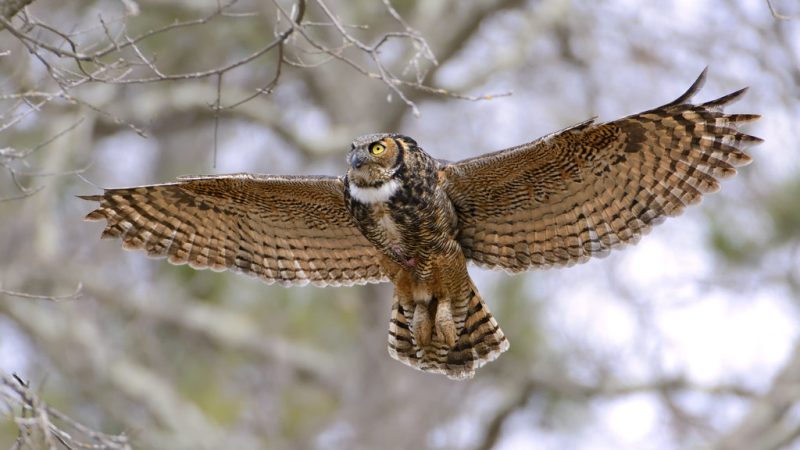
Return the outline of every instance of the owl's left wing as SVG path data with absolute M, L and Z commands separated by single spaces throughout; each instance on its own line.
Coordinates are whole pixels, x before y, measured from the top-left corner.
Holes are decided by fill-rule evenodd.
M 481 266 L 504 269 L 514 272 L 552 266 L 566 266 L 585 261 L 593 256 L 605 256 L 612 248 L 633 242 L 666 217 L 680 215 L 685 206 L 699 202 L 703 194 L 719 190 L 718 180 L 736 174 L 735 167 L 747 164 L 752 159 L 741 150 L 745 144 L 761 142 L 759 138 L 738 132 L 735 123 L 756 120 L 758 115 L 723 113 L 721 107 L 743 95 L 745 89 L 699 105 L 689 103 L 690 98 L 703 85 L 705 70 L 686 93 L 667 105 L 607 123 L 597 124 L 589 121 L 527 144 L 444 166 L 445 188 L 455 207 L 459 221 L 459 240 L 467 258 Z
M 102 195 L 81 197 L 100 202 L 99 208 L 87 215 L 86 220 L 107 220 L 102 238 L 121 238 L 125 249 L 143 249 L 152 257 L 167 257 L 172 264 L 188 264 L 195 268 L 209 268 L 216 271 L 231 270 L 258 277 L 268 283 L 278 282 L 285 285 L 302 285 L 310 282 L 316 285 L 346 285 L 386 281 L 379 263 L 379 253 L 354 226 L 344 203 L 344 186 L 341 178 L 325 177 L 297 177 L 239 174 L 217 176 L 184 178 L 175 183 L 106 190 Z

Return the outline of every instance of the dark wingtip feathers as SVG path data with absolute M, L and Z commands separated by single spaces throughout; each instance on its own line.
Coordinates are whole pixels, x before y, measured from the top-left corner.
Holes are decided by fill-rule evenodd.
M 101 204 L 101 206 L 87 214 L 84 218 L 85 221 L 97 221 L 107 219 L 107 216 L 103 212 L 104 210 Z M 77 197 L 81 199 L 89 201 L 102 202 L 104 198 L 102 195 L 78 195 Z
M 744 122 L 749 122 L 757 120 L 761 118 L 761 116 L 757 114 L 727 114 L 725 117 L 730 121 L 735 123 Z
M 708 71 L 708 67 L 706 67 L 691 86 L 680 97 L 664 106 L 675 106 L 688 103 L 695 94 L 702 88 L 705 83 Z M 701 104 L 700 106 L 711 109 L 718 109 L 739 99 L 750 89 L 746 87 L 713 100 Z M 743 114 L 730 117 L 732 121 L 750 121 L 758 119 L 760 116 L 756 115 Z
M 749 88 L 745 87 L 734 92 L 721 97 L 720 98 L 703 103 L 701 106 L 709 108 L 720 108 L 739 99 L 747 92 Z
M 742 133 L 735 133 L 735 139 L 742 145 L 747 145 L 747 146 L 760 144 L 764 142 L 764 139 L 754 136 Z
M 672 102 L 664 106 L 670 106 L 679 105 L 687 102 L 695 94 L 701 89 L 705 82 L 708 70 L 708 66 L 706 66 L 698 77 L 692 85 L 680 96 Z

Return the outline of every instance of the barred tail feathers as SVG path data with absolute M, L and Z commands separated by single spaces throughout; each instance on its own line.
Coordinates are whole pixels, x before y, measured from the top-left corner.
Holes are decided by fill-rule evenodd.
M 435 317 L 439 302 L 435 297 L 428 299 L 427 307 L 430 323 L 427 327 L 432 330 L 432 336 L 429 342 L 417 342 L 426 338 L 419 339 L 419 332 L 415 333 L 414 303 L 401 300 L 395 291 L 389 330 L 388 349 L 390 356 L 403 363 L 422 371 L 444 374 L 449 378 L 458 380 L 473 378 L 476 369 L 493 360 L 509 348 L 509 342 L 472 282 L 470 280 L 466 297 L 452 302 L 450 308 L 457 338 L 454 345 L 448 345 L 442 337 L 430 318 Z

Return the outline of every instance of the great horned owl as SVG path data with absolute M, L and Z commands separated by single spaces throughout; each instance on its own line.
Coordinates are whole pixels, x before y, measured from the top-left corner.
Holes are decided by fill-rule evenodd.
M 410 366 L 456 379 L 472 378 L 476 369 L 508 349 L 509 343 L 470 278 L 466 263 L 513 272 L 579 263 L 637 239 L 666 217 L 680 214 L 685 206 L 699 202 L 702 194 L 718 190 L 718 179 L 735 175 L 735 168 L 751 161 L 741 147 L 762 140 L 737 131 L 736 124 L 757 119 L 758 115 L 722 113 L 722 107 L 743 95 L 745 89 L 699 105 L 688 103 L 705 78 L 705 70 L 693 85 L 675 101 L 660 107 L 601 125 L 590 120 L 526 144 L 458 162 L 433 159 L 409 137 L 390 133 L 367 135 L 355 140 L 347 157 L 348 169 L 345 177 L 299 177 L 244 174 L 182 178 L 176 183 L 105 190 L 102 195 L 82 197 L 101 203 L 86 219 L 108 220 L 102 238 L 120 237 L 126 249 L 143 249 L 152 257 L 167 257 L 170 263 L 215 270 L 232 270 L 286 285 L 344 285 L 391 281 L 395 287 L 389 331 L 389 355 Z

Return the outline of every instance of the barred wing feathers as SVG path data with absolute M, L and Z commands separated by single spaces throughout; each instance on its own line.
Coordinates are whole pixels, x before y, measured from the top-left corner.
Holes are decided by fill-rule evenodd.
M 698 106 L 688 101 L 701 88 L 706 74 L 704 70 L 695 83 L 681 96 L 669 104 L 608 123 L 598 124 L 588 121 L 527 144 L 451 164 L 445 167 L 446 189 L 456 208 L 460 229 L 459 240 L 467 258 L 479 265 L 516 272 L 530 269 L 572 265 L 596 256 L 604 256 L 613 248 L 636 241 L 664 218 L 681 214 L 685 206 L 700 202 L 702 195 L 719 189 L 719 180 L 735 175 L 737 166 L 748 164 L 752 159 L 741 149 L 746 145 L 761 142 L 758 138 L 739 132 L 735 125 L 759 118 L 753 114 L 725 114 L 721 108 L 745 94 L 746 88 Z
M 278 282 L 284 285 L 346 285 L 387 281 L 380 267 L 378 251 L 369 243 L 352 223 L 343 199 L 344 186 L 341 178 L 325 177 L 298 177 L 237 174 L 233 175 L 182 178 L 176 183 L 106 190 L 102 195 L 80 197 L 88 200 L 101 202 L 99 207 L 86 216 L 87 220 L 107 220 L 102 238 L 120 238 L 125 249 L 143 249 L 152 257 L 167 257 L 172 264 L 188 264 L 195 268 L 209 268 L 216 271 L 231 270 L 258 277 L 268 283 Z

